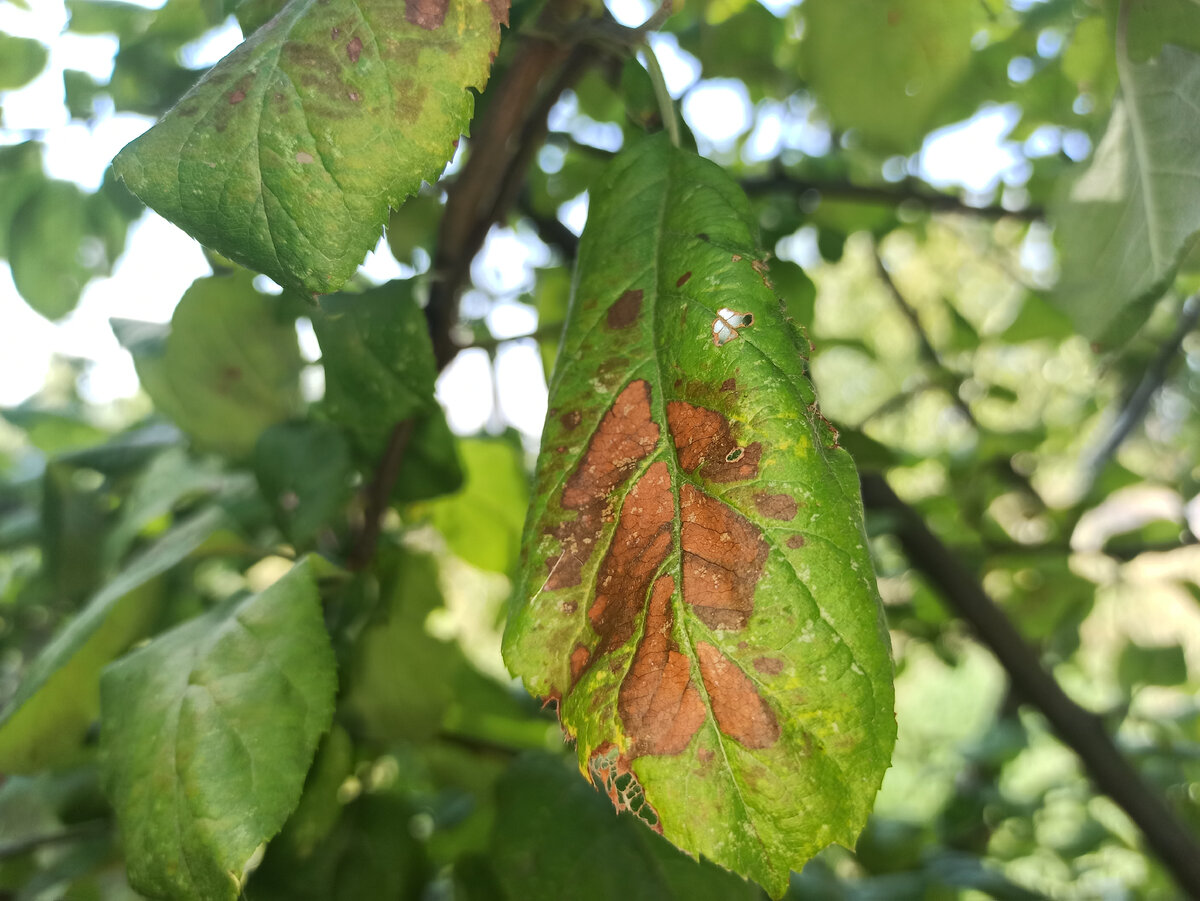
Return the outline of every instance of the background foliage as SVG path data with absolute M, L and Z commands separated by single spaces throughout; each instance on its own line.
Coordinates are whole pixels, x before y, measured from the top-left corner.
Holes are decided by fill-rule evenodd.
M 542 390 L 495 379 L 515 348 L 537 346 L 549 373 L 569 291 L 579 199 L 621 144 L 662 123 L 631 32 L 593 10 L 515 4 L 461 157 L 391 216 L 386 238 L 406 277 L 375 285 L 364 272 L 316 305 L 218 257 L 180 300 L 170 324 L 112 320 L 142 383 L 138 397 L 100 404 L 80 390 L 83 362 L 61 359 L 41 392 L 0 414 L 0 895 L 20 899 L 133 898 L 132 823 L 194 863 L 185 892 L 253 898 L 755 898 L 759 888 L 682 856 L 579 780 L 554 718 L 511 683 L 498 658 L 499 627 L 515 570 L 536 442 L 507 423 Z M 870 824 L 855 849 L 829 848 L 792 879 L 788 898 L 1173 898 L 1195 889 L 1199 730 L 1200 556 L 1196 539 L 1200 369 L 1193 234 L 1200 228 L 1200 8 L 1188 0 L 805 1 L 796 5 L 697 0 L 668 17 L 655 44 L 702 79 L 676 90 L 692 141 L 748 191 L 778 288 L 815 343 L 810 367 L 823 407 L 864 474 L 872 548 L 895 650 L 899 743 Z M 143 207 L 110 173 L 96 191 L 50 174 L 42 135 L 1 129 L 0 250 L 23 301 L 50 320 L 69 316 L 90 282 L 110 274 Z M 111 0 L 67 0 L 70 33 L 115 36 L 117 51 L 107 82 L 67 66 L 60 87 L 72 120 L 94 130 L 115 114 L 162 115 L 198 78 L 184 51 L 233 16 L 247 34 L 279 7 L 270 0 L 169 0 L 157 10 Z M 1004 171 L 970 189 L 944 181 L 935 164 L 938 129 L 976 115 L 1003 120 Z M 461 349 L 485 380 L 441 395 L 451 415 L 475 393 L 499 395 L 486 429 L 455 435 L 433 392 Z M 46 47 L 15 32 L 0 35 L 0 91 L 19 91 L 49 64 Z M 487 250 L 506 240 L 537 263 L 518 293 L 489 276 Z M 701 127 L 715 87 L 744 97 L 751 119 L 725 137 Z M 253 790 L 261 820 L 228 825 L 217 814 Z M 520 307 L 537 329 L 515 341 L 500 315 Z M 147 783 L 176 806 L 165 811 L 137 793 Z M 275 648 L 280 627 L 308 643 Z M 1007 618 L 981 616 L 989 597 Z M 243 866 L 237 887 L 218 874 Z

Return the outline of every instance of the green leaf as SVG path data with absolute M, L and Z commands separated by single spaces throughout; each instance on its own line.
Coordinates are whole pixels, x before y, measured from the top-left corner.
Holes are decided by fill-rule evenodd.
M 307 546 L 318 533 L 327 526 L 352 493 L 352 465 L 349 446 L 341 430 L 326 423 L 300 422 L 274 426 L 265 431 L 259 439 L 254 452 L 254 469 L 263 494 L 270 505 L 277 523 L 290 542 L 300 546 Z
M 446 540 L 451 551 L 468 562 L 481 568 L 506 573 L 514 570 L 519 554 L 522 528 L 529 501 L 529 487 L 520 446 L 504 439 L 466 439 L 457 445 L 466 470 L 466 481 L 461 490 L 447 497 L 434 500 L 415 511 L 418 515 L 427 514 Z
M 839 128 L 856 128 L 865 142 L 888 152 L 912 152 L 930 129 L 944 123 L 945 98 L 971 64 L 971 37 L 988 24 L 986 11 L 981 3 L 947 3 L 942 0 L 897 0 L 885 4 L 867 0 L 808 0 L 802 9 L 805 25 L 801 57 L 809 88 Z
M 889 648 L 864 531 L 856 470 L 819 411 L 805 371 L 807 342 L 782 312 L 756 249 L 746 197 L 716 165 L 671 147 L 660 134 L 623 153 L 593 192 L 560 363 L 555 374 L 525 541 L 526 558 L 505 635 L 505 660 L 535 695 L 559 699 L 563 728 L 576 742 L 580 766 L 613 797 L 690 854 L 700 853 L 783 894 L 790 872 L 831 841 L 852 846 L 888 764 L 895 734 Z
M 10 146 L 0 147 L 0 257 L 7 257 L 12 220 L 26 199 L 40 188 L 45 181 L 42 164 L 42 147 L 40 142 L 32 140 Z
M 574 901 L 751 901 L 762 896 L 754 887 L 705 861 L 690 859 L 656 835 L 624 817 L 615 817 L 601 795 L 572 774 L 561 758 L 542 754 L 523 754 L 497 783 L 497 811 L 491 846 L 495 870 L 510 899 L 539 899 L 569 896 Z
M 277 832 L 297 803 L 320 737 L 330 725 L 337 682 L 334 660 L 309 562 L 304 560 L 262 593 L 228 603 L 165 634 L 108 667 L 101 677 L 101 747 L 106 791 L 114 806 L 122 833 L 131 884 L 141 893 L 155 898 L 235 899 L 239 895 L 246 867 L 258 846 Z
M 1154 303 L 1170 285 L 1182 256 L 1200 230 L 1200 122 L 1194 99 L 1200 89 L 1200 55 L 1167 44 L 1158 58 L 1141 64 L 1118 58 L 1122 87 L 1106 131 L 1089 166 L 1060 197 L 1054 211 L 1062 274 L 1053 299 L 1088 337 L 1115 342 L 1126 340 L 1144 321 Z
M 1123 686 L 1128 687 L 1147 685 L 1162 686 L 1178 686 L 1187 682 L 1187 667 L 1183 648 L 1179 645 L 1147 647 L 1130 642 L 1121 651 L 1118 666 L 1118 679 Z
M 410 282 L 394 281 L 359 294 L 345 294 L 322 299 L 321 312 L 311 318 L 320 345 L 325 376 L 325 396 L 322 407 L 326 415 L 348 431 L 362 466 L 374 470 L 398 422 L 416 421 L 406 449 L 394 492 L 396 500 L 419 500 L 457 489 L 463 479 L 454 449 L 454 439 L 433 396 L 437 371 L 425 316 L 412 298 Z
M 294 0 L 210 71 L 155 127 L 124 149 L 113 164 L 132 191 L 160 213 L 226 257 L 263 272 L 282 285 L 317 294 L 338 290 L 377 241 L 388 211 L 417 190 L 422 180 L 435 181 L 470 119 L 474 100 L 468 88 L 483 89 L 508 11 L 504 0 L 407 0 L 402 4 L 389 0 Z
M 13 280 L 20 294 L 33 309 L 50 319 L 62 318 L 73 309 L 91 273 L 78 259 L 84 236 L 85 196 L 75 184 L 69 182 L 50 180 L 45 182 L 24 201 L 14 215 L 9 229 L 8 250 Z
M 251 273 L 241 271 L 229 275 L 198 278 L 184 295 L 174 313 L 169 333 L 164 337 L 157 326 L 117 320 L 112 324 L 120 341 L 132 352 L 142 386 L 159 409 L 201 446 L 236 458 L 248 455 L 265 429 L 296 415 L 302 410 L 298 376 L 303 365 L 293 323 L 279 314 L 279 302 L 254 290 Z
M 0 91 L 10 90 L 22 87 L 38 75 L 44 67 L 48 58 L 47 49 L 41 42 L 34 39 L 0 33 Z
M 16 694 L 0 718 L 0 772 L 30 772 L 72 761 L 99 709 L 98 680 L 101 668 L 147 632 L 158 614 L 160 591 L 154 580 L 198 548 L 223 523 L 223 514 L 212 508 L 167 533 L 131 563 L 120 574 L 93 596 L 84 609 L 44 648 L 27 671 Z

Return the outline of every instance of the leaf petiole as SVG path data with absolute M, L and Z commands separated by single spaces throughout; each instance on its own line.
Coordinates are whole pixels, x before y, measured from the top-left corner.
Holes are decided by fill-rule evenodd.
M 663 72 L 648 39 L 642 42 L 640 49 L 644 56 L 645 65 L 650 77 L 663 121 L 672 145 L 676 148 L 680 147 L 680 132 L 674 103 L 666 86 Z

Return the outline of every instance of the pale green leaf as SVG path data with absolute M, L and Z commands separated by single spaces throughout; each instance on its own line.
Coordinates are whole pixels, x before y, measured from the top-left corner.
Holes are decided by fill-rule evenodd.
M 39 74 L 46 64 L 48 57 L 47 48 L 39 40 L 0 33 L 0 92 L 20 88 Z
M 30 772 L 73 761 L 85 734 L 99 713 L 99 670 L 149 630 L 160 610 L 161 591 L 153 580 L 196 550 L 225 521 L 222 512 L 211 508 L 165 534 L 92 597 L 83 610 L 44 648 L 26 672 L 15 696 L 0 717 L 0 772 Z
M 79 260 L 84 235 L 85 196 L 74 183 L 49 179 L 30 195 L 15 212 L 9 230 L 7 245 L 13 281 L 19 292 L 33 309 L 50 319 L 58 319 L 72 311 L 91 273 Z
M 504 0 L 294 0 L 210 71 L 156 126 L 123 151 L 113 165 L 136 195 L 198 239 L 233 260 L 270 275 L 279 285 L 324 294 L 341 286 L 380 237 L 388 211 L 440 173 L 470 119 L 474 102 L 469 88 L 483 89 L 508 11 Z
M 243 272 L 198 279 L 185 293 L 174 313 L 169 333 L 163 336 L 160 326 L 123 321 L 113 322 L 119 338 L 133 355 L 142 386 L 159 410 L 192 438 L 196 445 L 235 457 L 248 456 L 264 429 L 295 416 L 303 409 L 298 381 L 302 363 L 293 322 L 280 314 L 278 301 L 253 289 L 251 273 Z
M 972 38 L 989 21 L 982 3 L 938 0 L 897 0 L 885 4 L 870 0 L 807 0 L 801 10 L 805 22 L 801 56 L 803 73 L 815 98 L 831 117 L 836 128 L 855 128 L 865 142 L 889 152 L 910 152 L 918 148 L 925 133 L 942 123 L 946 98 L 970 65 Z
M 121 827 L 131 885 L 149 898 L 218 900 L 238 898 L 246 868 L 258 846 L 278 831 L 297 804 L 320 737 L 330 726 L 337 682 L 334 658 L 309 562 L 301 561 L 283 578 L 259 594 L 230 602 L 174 629 L 108 667 L 101 678 L 101 746 L 105 785 Z
M 746 196 L 716 165 L 670 146 L 661 134 L 623 152 L 593 192 L 560 359 L 553 381 L 525 543 L 526 556 L 505 635 L 505 660 L 535 695 L 558 699 L 563 728 L 575 741 L 580 766 L 623 809 L 630 809 L 685 851 L 707 857 L 782 894 L 790 873 L 831 841 L 851 846 L 864 822 L 889 760 L 895 734 L 889 647 L 865 536 L 856 470 L 820 412 L 806 370 L 807 341 L 783 312 L 756 247 Z
M 1088 166 L 1060 197 L 1053 215 L 1061 258 L 1061 277 L 1054 298 L 1083 334 L 1096 339 L 1123 341 L 1147 318 L 1153 302 L 1170 286 L 1180 260 L 1200 229 L 1200 116 L 1196 98 L 1200 96 L 1200 55 L 1166 44 L 1160 56 L 1143 63 L 1121 62 L 1121 95 L 1114 104 L 1108 128 Z

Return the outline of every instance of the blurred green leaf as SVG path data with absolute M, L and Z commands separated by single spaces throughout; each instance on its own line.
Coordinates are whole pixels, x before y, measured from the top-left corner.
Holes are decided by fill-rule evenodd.
M 176 307 L 168 333 L 154 325 L 114 319 L 113 326 L 119 340 L 133 355 L 142 385 L 160 411 L 173 420 L 200 447 L 215 450 L 237 459 L 250 454 L 263 430 L 298 414 L 302 408 L 298 379 L 302 364 L 293 323 L 281 315 L 279 302 L 254 290 L 251 273 L 241 271 L 228 275 L 196 279 Z
M 45 66 L 48 58 L 47 48 L 41 42 L 31 38 L 20 37 L 0 32 L 0 91 L 12 90 L 23 86 L 37 76 Z
M 1188 672 L 1183 648 L 1179 645 L 1148 647 L 1130 642 L 1121 651 L 1116 672 L 1120 683 L 1127 689 L 1143 685 L 1162 686 L 1176 686 L 1187 682 Z
M 277 524 L 292 544 L 307 547 L 319 532 L 332 522 L 352 493 L 351 477 L 353 470 L 349 446 L 341 429 L 319 422 L 297 422 L 271 426 L 260 437 L 254 450 L 254 469 L 263 494 L 274 514 Z
M 170 531 L 130 563 L 122 572 L 92 597 L 86 607 L 45 647 L 24 674 L 16 694 L 0 716 L 0 772 L 29 772 L 62 765 L 76 758 L 81 743 L 99 710 L 98 681 L 101 668 L 135 641 L 144 636 L 157 617 L 162 590 L 153 580 L 183 560 L 224 524 L 224 514 L 211 508 Z
M 320 737 L 330 725 L 337 682 L 334 659 L 309 563 L 302 561 L 261 594 L 234 600 L 163 635 L 106 668 L 101 680 L 101 748 L 106 792 L 113 802 L 122 831 L 131 885 L 144 894 L 162 898 L 235 899 L 240 895 L 246 868 L 259 845 L 276 833 L 297 803 Z
M 13 281 L 22 296 L 33 309 L 50 319 L 62 318 L 74 308 L 84 285 L 91 275 L 90 267 L 81 263 L 81 249 L 85 234 L 85 195 L 74 183 L 55 180 L 43 182 L 16 210 L 9 228 L 8 251 Z

